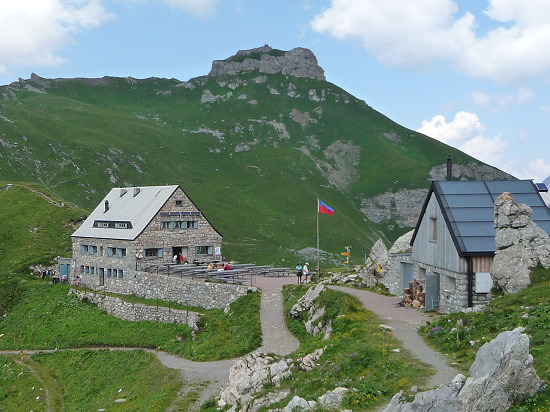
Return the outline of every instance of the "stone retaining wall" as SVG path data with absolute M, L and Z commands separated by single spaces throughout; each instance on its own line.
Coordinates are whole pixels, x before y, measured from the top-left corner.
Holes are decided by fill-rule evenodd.
M 160 274 L 150 274 L 138 271 L 135 275 L 118 278 L 104 278 L 104 286 L 98 286 L 85 275 L 81 279 L 83 286 L 87 286 L 97 290 L 103 290 L 114 293 L 139 296 L 149 299 L 158 299 L 174 301 L 187 306 L 197 306 L 209 309 L 217 308 L 224 309 L 236 300 L 247 294 L 250 289 L 255 290 L 255 288 L 240 285 L 213 283 L 167 276 Z
M 74 294 L 80 299 L 86 298 L 91 302 L 97 305 L 101 309 L 105 310 L 109 314 L 123 320 L 134 321 L 152 321 L 182 324 L 186 324 L 194 330 L 197 330 L 197 322 L 201 314 L 189 311 L 172 309 L 128 302 L 116 297 L 71 289 L 70 293 Z

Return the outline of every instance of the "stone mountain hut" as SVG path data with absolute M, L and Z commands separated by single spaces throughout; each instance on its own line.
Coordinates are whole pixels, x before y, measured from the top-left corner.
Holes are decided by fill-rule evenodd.
M 143 262 L 156 265 L 170 264 L 174 255 L 181 253 L 187 262 L 221 260 L 221 251 L 222 235 L 217 231 L 178 184 L 169 186 L 157 186 L 113 188 L 83 223 L 72 235 L 72 248 L 73 254 L 70 278 L 72 284 L 78 275 L 84 285 L 108 287 L 110 282 L 123 282 L 126 277 L 134 275 L 138 269 L 138 264 Z

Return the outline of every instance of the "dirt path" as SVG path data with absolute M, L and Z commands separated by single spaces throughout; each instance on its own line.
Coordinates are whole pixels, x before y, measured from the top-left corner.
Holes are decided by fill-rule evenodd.
M 449 366 L 449 360 L 444 355 L 430 348 L 418 334 L 418 328 L 426 322 L 430 320 L 430 316 L 423 312 L 412 308 L 396 307 L 397 297 L 389 297 L 366 291 L 357 289 L 338 286 L 329 286 L 333 289 L 348 293 L 358 298 L 367 310 L 371 311 L 379 316 L 383 322 L 392 328 L 393 336 L 397 338 L 407 350 L 421 361 L 434 367 L 436 373 L 431 377 L 427 383 L 427 387 L 437 387 L 441 384 L 451 381 L 456 375 L 463 372 Z

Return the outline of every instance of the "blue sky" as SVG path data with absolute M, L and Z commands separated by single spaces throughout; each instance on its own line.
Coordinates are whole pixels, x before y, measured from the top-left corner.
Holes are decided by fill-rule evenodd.
M 398 123 L 443 141 L 518 177 L 540 181 L 550 176 L 550 47 L 550 0 L 492 0 L 488 1 L 442 0 L 293 0 L 262 1 L 230 0 L 0 0 L 0 84 L 7 84 L 35 73 L 45 78 L 74 77 L 131 76 L 137 78 L 156 76 L 184 80 L 209 73 L 212 60 L 227 58 L 238 50 L 266 45 L 285 50 L 300 46 L 311 49 L 324 69 L 327 80 L 343 88 Z

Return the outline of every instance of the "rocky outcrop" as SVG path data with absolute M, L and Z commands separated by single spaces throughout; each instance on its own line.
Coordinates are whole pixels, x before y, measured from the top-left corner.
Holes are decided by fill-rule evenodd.
M 272 403 L 278 402 L 286 397 L 291 393 L 287 390 L 277 391 L 260 398 L 254 399 L 254 394 L 261 390 L 266 383 L 273 384 L 277 387 L 280 385 L 281 381 L 291 375 L 293 368 L 298 368 L 305 371 L 313 369 L 316 365 L 325 350 L 321 348 L 295 361 L 291 359 L 287 359 L 280 357 L 272 356 L 262 353 L 252 353 L 238 360 L 231 368 L 229 374 L 229 386 L 222 390 L 218 404 L 222 408 L 228 405 L 234 405 L 238 401 L 242 404 L 252 405 L 250 411 L 257 410 L 261 407 L 270 405 Z
M 372 273 L 376 278 L 378 280 L 383 278 L 389 269 L 389 262 L 388 251 L 382 239 L 378 239 L 375 243 L 371 249 L 370 253 L 365 264 L 367 273 Z
M 532 209 L 526 204 L 516 204 L 511 194 L 506 191 L 495 200 L 495 226 L 496 230 L 495 243 L 496 252 L 491 270 L 491 275 L 496 285 L 506 293 L 516 293 L 530 284 L 530 275 L 531 269 L 539 265 L 546 268 L 550 267 L 550 236 L 531 220 Z
M 261 73 L 271 74 L 278 73 L 299 77 L 321 80 L 325 80 L 324 71 L 318 64 L 316 57 L 309 49 L 303 48 L 295 48 L 289 51 L 283 52 L 273 49 L 267 45 L 261 47 L 248 50 L 239 50 L 235 55 L 223 60 L 215 60 L 212 64 L 212 68 L 208 76 L 211 77 L 217 77 L 227 75 L 231 76 L 241 73 L 251 72 L 257 70 Z
M 418 393 L 412 402 L 406 402 L 403 390 L 395 395 L 389 405 L 385 408 L 383 412 L 421 412 L 426 411 L 467 412 L 504 411 L 509 409 L 513 402 L 533 395 L 541 388 L 544 383 L 537 375 L 533 365 L 533 358 L 529 353 L 529 337 L 522 333 L 522 328 L 518 328 L 513 331 L 503 332 L 494 339 L 481 347 L 477 354 L 474 362 L 470 368 L 468 380 L 460 373 L 449 383 L 431 391 Z
M 325 312 L 325 307 L 318 307 L 314 302 L 325 289 L 324 284 L 320 283 L 315 288 L 310 287 L 304 296 L 301 297 L 298 301 L 291 309 L 288 316 L 294 318 L 298 318 L 302 312 L 307 311 L 307 318 L 305 321 L 305 327 L 307 332 L 314 336 L 324 332 L 324 339 L 328 339 L 332 331 L 332 319 L 323 320 L 323 316 Z
M 230 386 L 226 388 L 221 392 L 219 405 L 223 407 L 228 404 L 232 405 L 246 395 L 252 394 L 262 389 L 264 383 L 269 382 L 279 384 L 280 380 L 292 374 L 289 369 L 292 361 L 288 361 L 282 358 L 275 358 L 266 354 L 256 353 L 252 353 L 240 359 L 230 368 L 229 377 Z
M 310 310 L 310 308 L 314 306 L 314 302 L 319 296 L 326 288 L 323 284 L 319 284 L 314 287 L 310 287 L 308 290 L 298 301 L 291 309 L 288 316 L 294 318 L 298 318 L 301 312 Z

